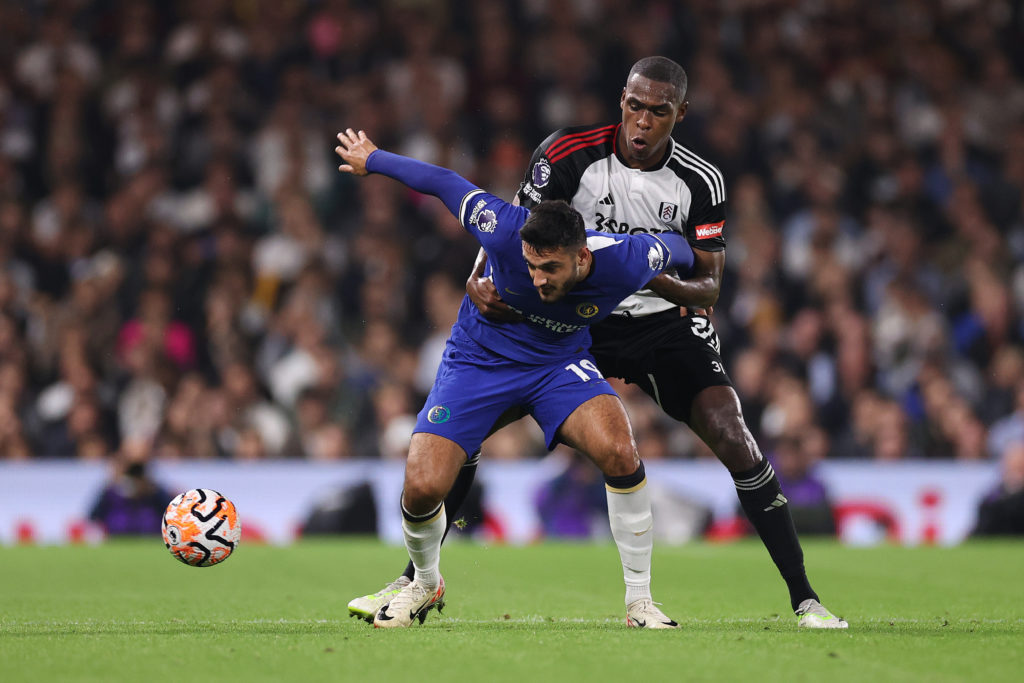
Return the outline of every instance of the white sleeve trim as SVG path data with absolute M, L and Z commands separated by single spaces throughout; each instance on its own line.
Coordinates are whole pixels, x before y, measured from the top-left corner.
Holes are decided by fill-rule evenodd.
M 466 210 L 472 198 L 479 194 L 485 194 L 484 190 L 478 188 L 469 192 L 462 198 L 459 209 L 458 218 L 461 224 L 465 225 L 465 216 Z
M 672 261 L 672 251 L 666 243 L 659 237 L 653 233 L 649 235 L 654 238 L 664 249 L 667 253 L 662 271 L 669 269 Z

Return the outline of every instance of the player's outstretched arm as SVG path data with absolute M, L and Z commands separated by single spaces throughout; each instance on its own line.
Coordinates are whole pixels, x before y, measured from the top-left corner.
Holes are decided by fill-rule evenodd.
M 467 193 L 480 189 L 451 170 L 378 149 L 363 131 L 356 132 L 351 127 L 337 136 L 339 144 L 334 150 L 345 163 L 339 166 L 339 171 L 362 177 L 370 173 L 378 173 L 395 179 L 416 191 L 438 197 L 455 216 L 461 220 L 460 207 L 462 199 Z

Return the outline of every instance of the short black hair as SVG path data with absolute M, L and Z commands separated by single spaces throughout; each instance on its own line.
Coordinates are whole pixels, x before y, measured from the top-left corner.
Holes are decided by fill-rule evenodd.
M 670 84 L 675 88 L 678 102 L 682 102 L 685 98 L 688 82 L 685 70 L 677 62 L 662 56 L 651 56 L 640 59 L 633 65 L 627 77 L 627 81 L 636 74 L 651 80 Z
M 561 248 L 578 248 L 586 245 L 586 233 L 582 217 L 579 213 L 563 200 L 545 200 L 535 206 L 519 231 L 520 238 L 538 252 L 542 253 Z

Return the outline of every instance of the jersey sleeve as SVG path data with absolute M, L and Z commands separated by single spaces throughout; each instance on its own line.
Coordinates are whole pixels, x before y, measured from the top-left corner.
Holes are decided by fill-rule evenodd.
M 513 238 L 518 239 L 518 231 L 528 215 L 528 209 L 512 205 L 477 187 L 451 170 L 381 150 L 376 150 L 368 157 L 366 165 L 368 171 L 381 174 L 396 179 L 416 191 L 438 197 L 469 233 L 475 237 L 486 249 L 487 245 Z
M 436 196 L 441 200 L 452 214 L 460 218 L 459 209 L 466 195 L 474 191 L 483 192 L 479 188 L 455 172 L 448 169 L 400 155 L 377 149 L 370 154 L 366 161 L 366 168 L 368 172 L 384 175 L 399 181 L 415 191 Z
M 662 244 L 667 253 L 666 268 L 675 268 L 678 276 L 685 279 L 691 274 L 694 262 L 694 253 L 688 242 L 679 234 L 672 232 L 658 233 L 649 235 Z
M 632 292 L 641 289 L 655 277 L 670 268 L 677 268 L 681 277 L 685 277 L 693 267 L 693 252 L 687 242 L 679 235 L 667 233 L 663 234 L 609 235 L 588 230 L 588 247 L 604 261 L 599 267 L 602 272 L 614 271 L 614 275 L 606 275 L 614 280 L 626 291 Z
M 573 171 L 573 167 L 569 161 L 553 163 L 546 152 L 557 142 L 571 134 L 574 129 L 560 129 L 550 136 L 535 149 L 517 193 L 519 205 L 530 208 L 545 200 L 560 199 L 570 203 L 575 194 L 580 180 Z
M 529 215 L 529 210 L 524 207 L 516 206 L 482 190 L 477 189 L 466 194 L 462 199 L 457 215 L 464 228 L 479 241 L 482 247 L 490 254 L 489 250 L 513 240 L 518 247 L 520 241 L 519 230 Z
M 694 249 L 713 252 L 725 250 L 724 226 L 726 207 L 724 180 L 717 168 L 709 164 L 705 167 L 700 168 L 696 182 L 691 183 L 691 207 L 684 230 L 687 240 Z

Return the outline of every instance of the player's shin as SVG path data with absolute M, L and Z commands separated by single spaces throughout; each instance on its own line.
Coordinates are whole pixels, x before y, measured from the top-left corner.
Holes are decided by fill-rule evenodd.
M 804 566 L 803 552 L 794 527 L 787 500 L 782 491 L 774 471 L 767 459 L 762 459 L 757 465 L 746 471 L 732 473 L 741 505 L 751 523 L 757 531 L 765 546 L 787 584 L 794 611 L 806 599 L 819 599 L 809 584 Z
M 460 470 L 457 478 L 444 502 L 445 513 L 447 517 L 445 528 L 442 538 L 442 544 L 447 536 L 453 521 L 458 518 L 458 513 L 470 490 L 474 481 L 476 472 L 480 457 L 480 451 L 478 448 L 469 458 Z M 410 559 L 402 575 L 410 580 L 414 579 L 415 567 Z
M 428 588 L 436 588 L 439 582 L 439 564 L 441 543 L 446 527 L 446 514 L 443 502 L 426 515 L 414 515 L 408 512 L 402 504 L 404 538 L 409 555 L 415 568 L 415 579 Z
M 612 534 L 618 549 L 623 568 L 626 591 L 625 601 L 627 605 L 644 598 L 650 598 L 651 568 L 651 559 L 653 547 L 653 518 L 643 463 L 633 474 L 619 477 L 605 477 L 609 519 Z

